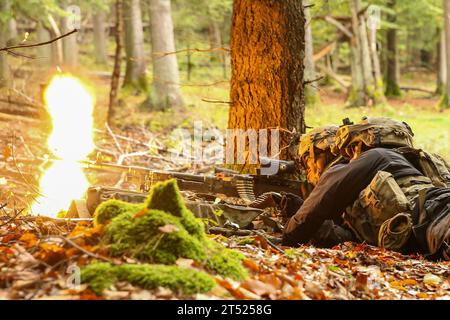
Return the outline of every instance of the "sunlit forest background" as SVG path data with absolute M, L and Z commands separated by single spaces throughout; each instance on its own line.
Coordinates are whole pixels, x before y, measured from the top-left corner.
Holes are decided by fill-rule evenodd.
M 443 6 L 441 0 L 377 0 L 362 2 L 362 8 L 376 4 L 381 21 L 376 34 L 376 45 L 382 79 L 387 100 L 356 108 L 349 108 L 352 84 L 351 47 L 344 30 L 351 25 L 351 7 L 353 0 L 311 1 L 309 10 L 311 38 L 306 40 L 306 46 L 312 46 L 314 70 L 310 80 L 319 79 L 311 85 L 313 96 L 307 99 L 306 125 L 310 127 L 339 122 L 347 116 L 357 121 L 364 115 L 384 115 L 407 121 L 414 130 L 417 145 L 449 157 L 450 113 L 441 102 L 445 89 L 445 59 Z M 111 120 L 116 127 L 142 126 L 163 134 L 178 126 L 192 127 L 193 120 L 203 120 L 212 127 L 227 128 L 231 69 L 229 49 L 233 4 L 231 0 L 152 0 L 148 1 L 130 0 L 124 1 L 122 37 L 123 43 L 120 88 L 114 116 Z M 1 55 L 0 69 L 4 78 L 0 95 L 0 111 L 20 106 L 21 112 L 31 112 L 41 100 L 42 88 L 57 68 L 74 73 L 90 85 L 97 99 L 95 117 L 97 127 L 101 127 L 106 120 L 115 52 L 116 2 L 109 0 L 93 0 L 75 1 L 49 0 L 41 1 L 2 0 L 0 38 L 0 46 L 41 42 L 68 32 L 66 21 L 72 19 L 80 25 L 77 34 L 62 41 L 62 49 L 55 44 L 22 50 L 23 55 Z M 172 84 L 181 90 L 183 112 L 176 108 L 151 108 L 147 102 L 155 92 L 152 85 L 158 77 L 154 61 L 158 51 L 152 44 L 160 37 L 165 37 L 173 31 L 175 51 L 167 54 L 176 58 L 178 72 Z M 392 41 L 396 47 L 398 90 L 391 90 L 389 86 L 392 70 L 388 70 Z M 167 11 L 173 22 L 173 29 L 161 19 L 152 23 L 151 15 L 157 13 Z M 79 10 L 79 22 L 70 11 L 74 4 Z

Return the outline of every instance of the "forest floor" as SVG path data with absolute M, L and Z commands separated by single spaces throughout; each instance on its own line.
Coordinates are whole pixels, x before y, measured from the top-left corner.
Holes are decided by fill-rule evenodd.
M 267 239 L 258 235 L 243 237 L 209 235 L 213 239 L 245 254 L 244 266 L 249 270 L 249 278 L 239 282 L 213 275 L 218 285 L 208 293 L 187 296 L 164 288 L 148 290 L 120 282 L 97 297 L 85 283 L 77 287 L 69 286 L 71 265 L 82 267 L 100 257 L 111 259 L 99 244 L 103 230 L 93 227 L 92 222 L 71 222 L 38 217 L 23 216 L 21 212 L 33 199 L 38 178 L 46 169 L 40 165 L 49 151 L 45 145 L 50 127 L 38 119 L 0 113 L 0 148 L 3 159 L 10 158 L 8 163 L 0 161 L 0 263 L 0 299 L 176 299 L 180 298 L 201 299 L 450 299 L 450 262 L 434 263 L 417 256 L 407 256 L 362 244 L 346 243 L 332 249 L 323 249 L 307 246 L 296 249 L 271 246 Z M 136 108 L 144 98 L 129 92 L 122 92 L 120 109 L 112 130 L 127 139 L 121 142 L 130 153 L 153 149 L 164 150 L 167 136 L 177 127 L 192 129 L 193 121 L 202 120 L 204 127 L 226 129 L 228 106 L 228 83 L 219 83 L 212 86 L 184 86 L 183 91 L 187 108 L 186 112 L 147 112 Z M 450 111 L 437 112 L 438 98 L 423 93 L 409 92 L 401 98 L 389 100 L 389 105 L 372 108 L 348 109 L 344 107 L 345 95 L 330 88 L 321 89 L 321 103 L 307 108 L 306 121 L 309 127 L 339 122 L 348 116 L 355 121 L 365 115 L 388 116 L 408 122 L 415 132 L 417 145 L 450 159 Z M 108 81 L 100 77 L 90 80 L 97 93 L 96 127 L 103 128 Z M 150 158 L 145 156 L 134 158 L 127 163 L 151 166 L 160 169 L 179 169 L 178 164 L 162 159 L 166 156 L 157 152 Z M 116 161 L 120 155 L 111 136 L 103 131 L 96 133 L 96 143 L 100 149 L 110 151 L 110 162 Z M 34 159 L 32 163 L 21 162 L 21 159 Z M 426 81 L 418 84 L 426 87 L 430 82 Z M 418 79 L 410 78 L 409 82 L 416 83 Z M 188 172 L 195 172 L 195 168 L 189 168 Z M 190 262 L 187 267 L 196 267 Z M 195 81 L 203 77 L 200 73 Z M 125 258 L 117 263 L 130 260 Z

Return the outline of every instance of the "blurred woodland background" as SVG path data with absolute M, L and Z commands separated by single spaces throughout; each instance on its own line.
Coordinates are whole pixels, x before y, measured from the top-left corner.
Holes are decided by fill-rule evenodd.
M 209 126 L 225 129 L 229 123 L 231 65 L 230 42 L 233 37 L 233 0 L 85 0 L 81 1 L 53 0 L 0 0 L 0 48 L 12 45 L 44 42 L 70 31 L 68 20 L 79 26 L 78 33 L 46 46 L 0 53 L 0 111 L 5 119 L 5 114 L 34 115 L 41 102 L 42 88 L 57 68 L 74 73 L 90 85 L 97 99 L 95 118 L 97 127 L 101 128 L 106 121 L 117 128 L 142 127 L 163 134 L 176 127 L 192 127 L 194 120 L 202 120 Z M 305 19 L 305 125 L 309 127 L 339 122 L 347 116 L 357 121 L 364 115 L 384 115 L 407 121 L 416 132 L 416 145 L 449 157 L 450 152 L 450 119 L 448 93 L 449 63 L 446 36 L 450 39 L 450 30 L 446 32 L 444 15 L 449 9 L 448 0 L 373 0 L 369 1 L 351 0 L 304 0 L 303 4 Z M 112 74 L 119 78 L 117 95 L 110 102 Z M 265 64 L 256 62 L 251 68 L 265 70 Z M 365 28 L 371 20 L 376 24 L 375 28 Z M 117 43 L 121 49 L 120 56 L 116 55 Z M 245 1 L 234 1 L 236 7 Z

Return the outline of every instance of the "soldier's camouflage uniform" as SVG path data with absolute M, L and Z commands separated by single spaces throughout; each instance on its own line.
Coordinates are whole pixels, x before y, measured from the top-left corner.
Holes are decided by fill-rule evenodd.
M 355 158 L 352 153 L 355 146 L 366 151 L 348 164 L 340 163 L 330 168 L 322 177 L 311 195 L 288 224 L 284 236 L 284 244 L 293 245 L 308 241 L 325 220 L 339 218 L 344 211 L 343 220 L 353 231 L 359 240 L 367 243 L 405 252 L 416 252 L 439 258 L 449 259 L 450 227 L 450 167 L 441 157 L 413 148 L 412 139 L 413 133 L 407 124 L 384 118 L 365 118 L 360 124 L 343 126 L 337 131 L 335 142 L 331 149 L 334 154 L 349 159 Z

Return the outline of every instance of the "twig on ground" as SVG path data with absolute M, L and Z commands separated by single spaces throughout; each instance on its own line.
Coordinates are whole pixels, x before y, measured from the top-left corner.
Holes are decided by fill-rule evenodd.
M 105 123 L 105 126 L 109 134 L 112 138 L 114 142 L 116 147 L 120 153 L 121 155 L 125 153 L 124 152 L 117 139 L 115 135 L 108 124 L 109 123 Z
M 2 227 L 10 223 L 16 219 L 23 211 L 24 209 L 19 210 L 15 209 L 15 212 L 14 216 L 10 217 L 10 219 L 5 222 L 1 224 L 0 223 L 0 227 Z
M 273 248 L 277 251 L 283 254 L 284 255 L 286 254 L 285 251 L 280 248 L 274 243 L 273 244 L 272 240 L 261 232 L 256 230 L 252 230 L 254 234 L 255 234 L 261 237 Z
M 112 260 L 105 257 L 88 251 L 77 244 L 71 240 L 61 235 L 51 235 L 40 240 L 44 240 L 45 242 L 45 238 L 49 238 L 47 239 L 54 238 L 58 238 L 63 240 L 64 241 L 68 244 L 79 250 L 85 254 L 95 259 L 101 260 L 112 263 Z

